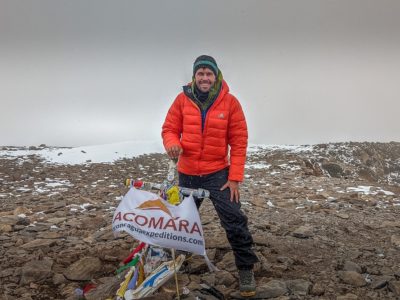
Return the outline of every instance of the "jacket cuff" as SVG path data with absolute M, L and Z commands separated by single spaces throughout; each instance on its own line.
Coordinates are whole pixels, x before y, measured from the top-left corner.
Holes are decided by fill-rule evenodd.
M 229 171 L 228 179 L 234 181 L 243 182 L 244 176 L 244 167 L 231 165 L 230 164 Z

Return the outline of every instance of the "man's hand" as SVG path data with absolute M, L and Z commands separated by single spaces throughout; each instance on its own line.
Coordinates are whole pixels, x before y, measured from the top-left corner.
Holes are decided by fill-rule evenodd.
M 175 145 L 167 149 L 166 150 L 169 157 L 174 160 L 177 160 L 179 156 L 183 151 L 181 147 L 177 145 Z
M 222 186 L 221 191 L 227 189 L 225 188 L 229 188 L 230 190 L 230 200 L 231 202 L 235 201 L 235 202 L 239 203 L 240 196 L 239 191 L 239 183 L 240 182 L 236 181 L 229 180 Z

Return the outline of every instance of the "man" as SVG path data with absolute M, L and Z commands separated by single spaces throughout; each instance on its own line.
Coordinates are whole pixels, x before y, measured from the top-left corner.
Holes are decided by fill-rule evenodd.
M 256 287 L 253 270 L 253 266 L 259 260 L 252 249 L 253 241 L 247 225 L 247 218 L 240 209 L 239 183 L 243 180 L 248 135 L 246 121 L 240 104 L 236 98 L 229 93 L 229 88 L 222 75 L 214 58 L 203 54 L 195 60 L 193 67 L 193 75 L 192 82 L 183 87 L 183 91 L 176 98 L 169 110 L 162 128 L 162 136 L 165 149 L 171 159 L 178 159 L 179 185 L 190 188 L 202 188 L 210 191 L 210 198 L 219 217 L 235 256 L 235 262 L 238 269 L 240 290 L 241 295 L 247 297 L 254 296 Z M 196 198 L 196 206 L 200 207 L 201 201 Z

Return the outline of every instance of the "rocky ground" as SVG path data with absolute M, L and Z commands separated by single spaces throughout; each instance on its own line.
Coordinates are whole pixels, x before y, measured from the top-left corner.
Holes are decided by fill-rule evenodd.
M 256 267 L 256 279 L 266 298 L 292 299 L 400 299 L 400 151 L 400 143 L 342 143 L 317 145 L 306 147 L 250 147 L 246 171 L 246 179 L 241 188 L 242 207 L 249 218 L 249 225 L 254 237 L 256 251 L 261 261 Z M 75 291 L 92 281 L 103 295 L 92 293 L 91 299 L 107 299 L 107 291 L 119 284 L 115 271 L 137 242 L 127 234 L 115 239 L 110 228 L 114 209 L 127 190 L 122 184 L 125 178 L 129 177 L 161 182 L 167 175 L 167 156 L 160 154 L 152 154 L 118 161 L 112 164 L 56 165 L 45 162 L 35 155 L 16 157 L 0 156 L 0 299 L 79 299 Z M 209 201 L 205 201 L 201 213 L 209 257 L 221 270 L 216 273 L 209 273 L 203 259 L 199 257 L 192 258 L 179 275 L 181 289 L 191 293 L 181 298 L 192 299 L 216 299 L 204 292 L 200 297 L 201 282 L 214 287 L 227 297 L 237 288 L 237 275 L 228 242 Z M 153 299 L 172 299 L 175 292 L 173 282 L 164 286 Z M 10 146 L 2 150 L 16 150 Z

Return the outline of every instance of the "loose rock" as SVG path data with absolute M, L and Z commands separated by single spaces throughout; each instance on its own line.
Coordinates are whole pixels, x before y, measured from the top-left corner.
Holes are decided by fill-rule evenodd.
M 362 275 L 356 272 L 352 271 L 339 271 L 338 274 L 339 278 L 345 283 L 358 287 L 365 286 L 367 283 Z
M 92 257 L 85 257 L 81 259 L 72 264 L 64 273 L 64 275 L 67 279 L 72 280 L 82 281 L 83 280 L 89 280 L 93 278 L 101 269 L 101 262 L 98 258 Z
M 289 292 L 285 282 L 280 281 L 276 280 L 272 280 L 267 283 L 259 287 L 260 289 L 260 298 L 261 296 L 267 299 L 270 298 L 278 297 L 284 295 Z
M 299 238 L 304 239 L 309 238 L 313 236 L 313 228 L 309 226 L 302 226 L 298 228 L 293 232 L 293 236 Z
M 39 282 L 51 277 L 52 273 L 51 269 L 54 261 L 47 259 L 44 260 L 36 260 L 28 262 L 22 267 L 22 272 L 20 282 L 21 285 L 25 285 L 29 284 L 33 282 Z

